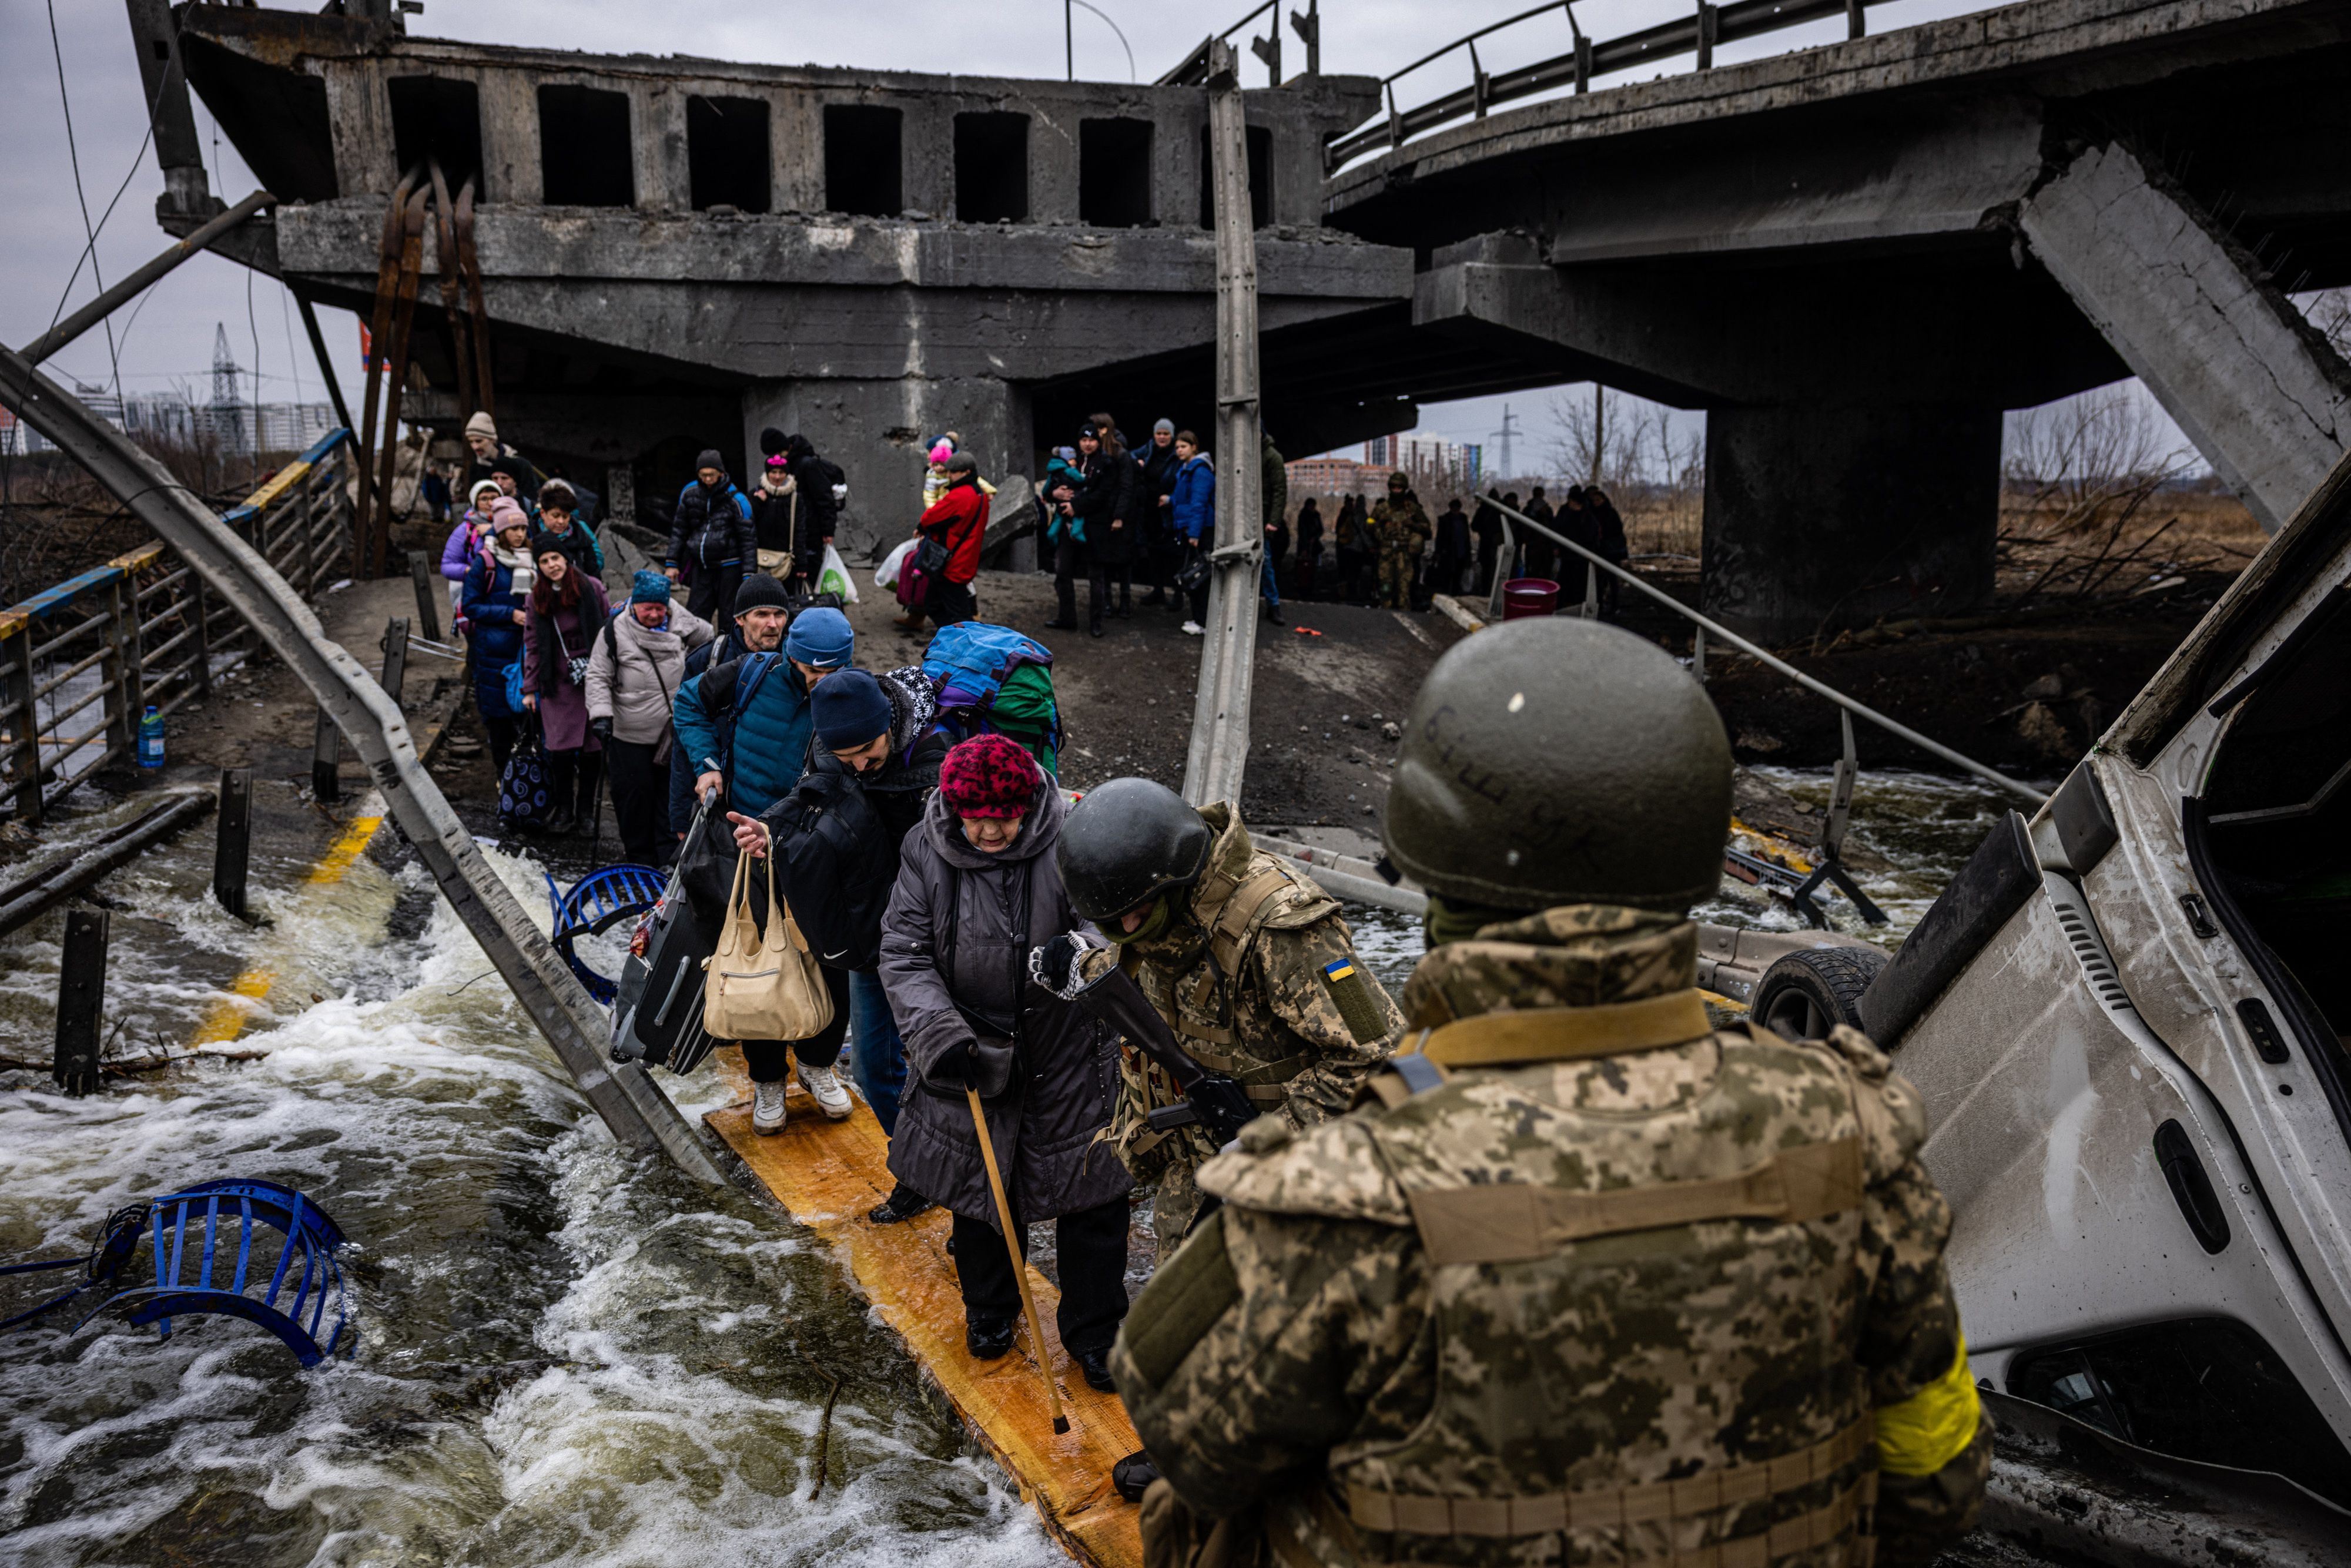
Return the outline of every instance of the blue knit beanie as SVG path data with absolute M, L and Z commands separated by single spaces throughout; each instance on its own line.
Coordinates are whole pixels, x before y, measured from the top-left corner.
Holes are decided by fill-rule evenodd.
M 632 579 L 631 603 L 668 603 L 672 597 L 671 584 L 664 573 L 643 568 L 635 572 Z
M 833 670 L 848 664 L 853 652 L 853 631 L 842 612 L 828 607 L 815 607 L 804 611 L 791 619 L 785 643 L 787 657 L 819 669 Z
M 815 685 L 810 698 L 815 732 L 820 746 L 837 752 L 863 746 L 890 731 L 893 713 L 887 694 L 872 673 L 851 668 L 830 676 Z

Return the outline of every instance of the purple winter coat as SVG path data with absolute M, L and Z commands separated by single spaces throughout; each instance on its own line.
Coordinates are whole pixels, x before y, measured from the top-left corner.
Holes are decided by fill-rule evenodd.
M 446 540 L 440 562 L 440 573 L 445 579 L 462 583 L 479 551 L 480 529 L 486 527 L 486 521 L 469 510 L 461 517 Z
M 549 751 L 601 750 L 601 743 L 590 729 L 585 687 L 570 679 L 565 653 L 585 660 L 610 614 L 602 585 L 593 577 L 575 571 L 580 591 L 579 604 L 542 615 L 534 605 L 525 613 L 524 692 L 536 695 L 545 745 Z
M 1111 1145 L 1095 1138 L 1109 1124 L 1119 1085 L 1116 1037 L 1084 1011 L 1034 985 L 1026 973 L 1029 946 L 1086 925 L 1069 904 L 1053 853 L 1067 809 L 1051 778 L 1042 781 L 1021 835 L 999 855 L 977 851 L 965 841 L 958 818 L 936 791 L 903 842 L 898 877 L 883 915 L 879 974 L 904 1039 L 910 1071 L 887 1160 L 893 1176 L 960 1216 L 999 1226 L 970 1112 L 954 1069 L 976 1031 L 956 1003 L 1006 1024 L 1019 1012 L 1020 1062 L 1005 1094 L 985 1107 L 991 1138 L 1017 1218 L 1024 1225 L 1096 1207 L 1127 1191 L 1133 1179 Z M 1017 890 L 1028 889 L 1026 943 L 1014 942 Z M 952 923 L 953 977 L 939 969 Z

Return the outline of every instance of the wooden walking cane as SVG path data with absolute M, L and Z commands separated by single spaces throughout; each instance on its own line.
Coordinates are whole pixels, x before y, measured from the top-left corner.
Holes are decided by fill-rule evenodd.
M 1045 1385 L 1053 1432 L 1065 1435 L 1071 1427 L 1062 1408 L 1028 1275 L 1023 1249 L 1017 1245 L 1013 1220 L 977 1088 L 967 1084 L 967 1093 L 1008 1251 L 1014 1269 L 1032 1343 Z

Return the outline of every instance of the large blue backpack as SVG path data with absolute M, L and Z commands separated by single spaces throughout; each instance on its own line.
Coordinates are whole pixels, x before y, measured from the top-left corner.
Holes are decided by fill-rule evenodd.
M 956 741 L 984 733 L 1003 733 L 1028 747 L 1048 771 L 1058 773 L 1058 755 L 1065 743 L 1061 719 L 1051 694 L 1051 653 L 1043 644 L 1007 626 L 964 621 L 940 628 L 926 647 L 921 667 L 937 696 L 938 729 Z M 1015 688 L 1009 696 L 1005 693 L 1008 682 Z

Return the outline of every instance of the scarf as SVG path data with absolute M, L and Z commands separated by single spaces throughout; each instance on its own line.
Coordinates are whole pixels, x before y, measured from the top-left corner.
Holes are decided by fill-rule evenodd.
M 528 544 L 516 549 L 500 545 L 493 535 L 489 542 L 488 554 L 495 563 L 507 566 L 512 574 L 509 592 L 528 598 L 536 575 L 536 569 Z

